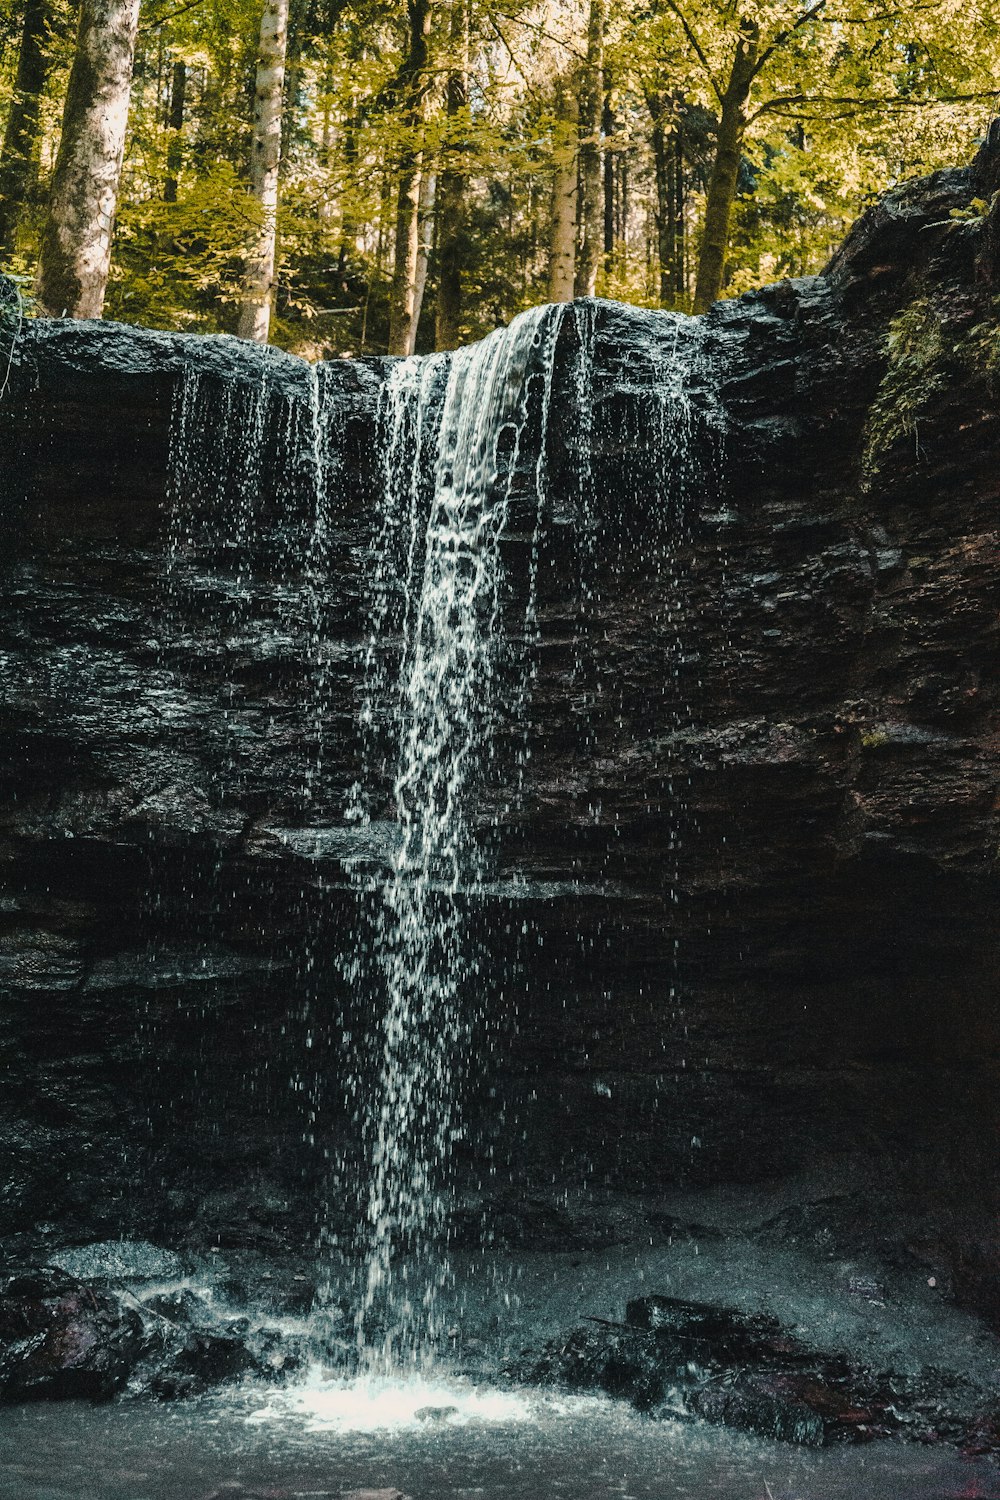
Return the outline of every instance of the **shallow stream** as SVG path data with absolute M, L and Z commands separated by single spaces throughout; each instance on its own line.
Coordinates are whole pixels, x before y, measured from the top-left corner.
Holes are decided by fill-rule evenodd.
M 126 1402 L 97 1407 L 74 1403 L 28 1405 L 0 1412 L 0 1495 L 5 1500 L 302 1500 L 389 1500 L 393 1491 L 422 1500 L 650 1500 L 1000 1500 L 1000 1472 L 987 1461 L 961 1459 L 954 1451 L 888 1443 L 810 1451 L 744 1438 L 704 1424 L 643 1418 L 605 1398 L 544 1396 L 538 1393 L 428 1384 L 346 1387 L 317 1382 L 281 1392 L 259 1388 L 175 1405 Z

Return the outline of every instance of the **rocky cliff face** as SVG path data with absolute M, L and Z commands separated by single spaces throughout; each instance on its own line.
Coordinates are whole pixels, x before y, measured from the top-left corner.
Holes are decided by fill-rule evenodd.
M 612 1233 L 600 1204 L 623 1192 L 653 1235 L 677 1187 L 811 1173 L 804 1193 L 836 1195 L 871 1233 L 890 1192 L 904 1243 L 982 1307 L 994 1296 L 989 1239 L 994 1190 L 968 1195 L 996 1167 L 998 730 L 997 214 L 977 215 L 998 156 L 988 145 L 975 165 L 893 191 L 866 214 L 822 277 L 782 283 L 715 308 L 696 331 L 602 302 L 564 327 L 547 438 L 547 514 L 539 539 L 537 669 L 526 722 L 502 749 L 479 812 L 494 877 L 467 897 L 489 958 L 481 1068 L 470 1078 L 460 1232 L 560 1244 Z M 3 422 L 4 585 L 0 602 L 4 899 L 0 945 L 5 1080 L 0 1125 L 8 1167 L 0 1226 L 10 1246 L 143 1233 L 172 1244 L 306 1244 L 318 1225 L 348 1234 L 357 1211 L 356 1104 L 344 1082 L 371 1033 L 370 1004 L 346 989 L 336 957 L 358 939 L 358 897 L 344 863 L 385 858 L 344 822 L 346 793 L 358 774 L 366 583 L 379 477 L 378 397 L 388 361 L 338 362 L 314 379 L 299 361 L 234 341 L 156 334 L 111 325 L 31 322 L 20 337 Z M 650 373 L 667 337 L 698 343 L 689 363 L 695 475 L 664 525 L 662 472 L 672 453 L 656 423 Z M 582 438 L 571 401 L 579 329 L 594 321 L 587 507 L 579 483 Z M 510 609 L 521 606 L 530 537 L 521 522 L 509 535 Z M 315 569 L 316 462 L 326 468 L 329 573 Z M 522 523 L 533 507 L 538 436 L 516 490 Z M 514 740 L 532 751 L 515 796 Z

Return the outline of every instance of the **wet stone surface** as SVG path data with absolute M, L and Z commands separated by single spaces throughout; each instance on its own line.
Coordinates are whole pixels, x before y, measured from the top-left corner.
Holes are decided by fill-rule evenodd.
M 549 1343 L 540 1360 L 530 1359 L 514 1368 L 521 1379 L 571 1390 L 600 1390 L 629 1401 L 639 1410 L 664 1416 L 688 1415 L 772 1440 L 812 1446 L 842 1442 L 861 1443 L 892 1436 L 928 1443 L 950 1442 L 969 1452 L 1000 1451 L 989 1446 L 990 1415 L 983 1408 L 986 1393 L 944 1371 L 927 1372 L 922 1379 L 889 1371 L 878 1372 L 808 1347 L 773 1318 L 741 1314 L 730 1308 L 650 1295 L 629 1303 L 625 1323 L 617 1326 L 597 1320 Z
M 455 1147 L 454 1244 L 473 1253 L 601 1250 L 634 1240 L 725 1249 L 724 1230 L 671 1196 L 703 1186 L 733 1191 L 761 1258 L 781 1250 L 874 1263 L 845 1276 L 844 1306 L 876 1306 L 897 1270 L 1000 1328 L 998 918 L 1000 662 L 996 373 L 974 353 L 995 326 L 999 208 L 957 240 L 947 224 L 997 167 L 993 147 L 977 164 L 890 193 L 863 220 L 823 277 L 781 283 L 712 310 L 691 387 L 698 482 L 663 537 L 665 449 L 651 400 L 665 327 L 648 314 L 603 302 L 565 323 L 546 445 L 521 452 L 502 609 L 521 626 L 540 459 L 551 504 L 540 529 L 531 702 L 499 742 L 475 813 L 489 879 L 459 895 L 483 944 L 476 1060 L 460 1084 L 465 1130 Z M 0 595 L 0 1142 L 7 1167 L 0 1209 L 4 1263 L 32 1268 L 5 1283 L 0 1373 L 6 1394 L 112 1394 L 131 1378 L 166 1397 L 294 1371 L 301 1348 L 234 1325 L 273 1265 L 269 1318 L 301 1315 L 311 1306 L 316 1267 L 287 1272 L 318 1240 L 353 1246 L 366 1209 L 357 1120 L 376 1045 L 369 999 L 345 983 L 343 962 L 372 921 L 372 894 L 354 877 L 383 870 L 394 840 L 385 817 L 359 838 L 346 813 L 359 764 L 365 609 L 377 515 L 381 361 L 339 362 L 323 374 L 332 507 L 322 588 L 314 577 L 315 495 L 303 365 L 236 345 L 113 327 L 36 323 L 26 329 L 0 419 L 5 537 Z M 896 1430 L 993 1451 L 996 1406 L 907 1374 L 903 1390 L 855 1356 L 725 1312 L 724 1296 L 700 1317 L 649 1305 L 623 1328 L 576 1331 L 530 1368 L 657 1409 L 670 1388 L 710 1420 L 818 1443 Z M 39 1265 L 126 1236 L 173 1257 L 229 1256 L 226 1314 L 153 1284 L 169 1262 Z M 888 335 L 901 316 L 935 319 L 951 351 L 946 373 L 900 395 Z M 201 383 L 198 504 L 177 506 L 170 412 L 186 371 Z M 592 323 L 591 517 L 582 516 L 572 336 Z M 822 1180 L 754 1218 L 753 1190 L 809 1170 Z M 604 1214 L 600 1195 L 612 1186 L 629 1200 Z M 399 599 L 383 647 L 399 652 Z

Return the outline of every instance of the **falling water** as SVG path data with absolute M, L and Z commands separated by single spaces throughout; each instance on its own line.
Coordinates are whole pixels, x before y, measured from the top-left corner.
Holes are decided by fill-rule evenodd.
M 24 324 L 24 304 L 18 284 L 5 276 L 0 275 L 0 401 L 6 396 L 10 383 L 18 343 Z
M 228 379 L 209 339 L 205 358 L 193 358 L 181 370 L 172 405 L 165 517 L 166 567 L 158 604 L 156 659 L 146 689 L 155 720 L 183 775 L 164 793 L 200 835 L 202 862 L 171 891 L 151 883 L 151 900 L 164 950 L 204 943 L 206 933 L 226 932 L 233 904 L 232 849 L 249 830 L 247 812 L 267 766 L 275 723 L 293 715 L 298 722 L 280 761 L 289 803 L 308 824 L 325 791 L 324 739 L 329 707 L 330 493 L 337 455 L 326 441 L 324 372 L 267 349 L 236 362 Z M 287 1060 L 260 1048 L 239 1082 L 250 1097 L 288 1090 L 295 1097 L 304 1145 L 314 1151 L 323 1081 L 315 1061 L 314 971 L 318 930 L 309 928 L 293 958 L 299 981 L 280 1030 Z M 196 1116 L 217 1081 L 192 1068 L 168 1108 Z M 153 1069 L 170 1046 L 170 1020 L 153 1007 L 142 1022 Z M 261 931 L 258 952 L 262 971 L 291 967 L 287 955 Z M 274 683 L 266 696 L 253 690 L 265 673 Z M 237 1024 L 253 1027 L 249 1005 Z M 201 725 L 211 753 L 201 756 Z
M 617 437 L 605 431 L 594 366 L 599 307 L 590 303 L 536 309 L 469 349 L 394 362 L 384 383 L 378 420 L 381 502 L 363 593 L 368 609 L 360 724 L 363 764 L 345 809 L 356 830 L 348 860 L 360 912 L 369 914 L 341 963 L 343 976 L 379 1017 L 374 1056 L 348 1085 L 359 1092 L 366 1157 L 365 1260 L 356 1302 L 355 1339 L 367 1363 L 386 1367 L 427 1363 L 441 1339 L 445 1287 L 449 1282 L 448 1232 L 463 1073 L 486 1009 L 483 946 L 473 918 L 488 881 L 483 841 L 490 795 L 502 780 L 517 800 L 526 790 L 531 745 L 523 711 L 542 659 L 538 572 L 543 534 L 552 520 L 572 523 L 579 616 L 572 681 L 583 745 L 593 749 L 613 708 L 590 645 L 603 631 L 606 508 L 592 459 Z M 219 390 L 207 418 L 201 376 L 191 372 L 179 391 L 174 427 L 175 504 L 170 539 L 170 588 L 198 586 L 197 557 L 207 547 L 229 560 L 230 596 L 217 600 L 235 645 L 259 586 L 262 453 L 276 439 L 276 470 L 296 471 L 298 531 L 291 527 L 287 573 L 298 578 L 297 629 L 305 634 L 311 681 L 303 708 L 309 746 L 302 773 L 302 802 L 315 829 L 322 830 L 326 800 L 323 742 L 330 693 L 326 633 L 333 470 L 339 460 L 323 371 L 313 371 L 302 397 L 278 410 L 264 382 Z M 635 363 L 615 387 L 632 386 L 641 416 L 634 446 L 643 451 L 642 513 L 651 519 L 640 544 L 660 602 L 649 626 L 665 643 L 669 695 L 676 699 L 681 624 L 675 607 L 677 556 L 694 468 L 689 370 L 699 345 L 686 319 L 632 313 Z M 556 390 L 568 409 L 560 425 L 558 484 L 549 475 L 550 421 Z M 671 786 L 670 899 L 675 895 L 682 792 Z M 556 381 L 556 351 L 565 330 L 568 362 Z M 319 1094 L 307 1087 L 310 1131 L 316 1122 Z M 310 937 L 300 972 L 310 974 L 317 956 Z M 235 750 L 228 769 L 238 791 Z
M 540 308 L 449 359 L 403 360 L 389 377 L 383 412 L 385 506 L 374 593 L 364 721 L 370 728 L 388 701 L 397 730 L 391 797 L 399 836 L 375 921 L 374 950 L 385 1003 L 378 1085 L 367 1121 L 372 1168 L 367 1208 L 370 1245 L 357 1325 L 359 1341 L 368 1337 L 373 1314 L 382 1321 L 381 1356 L 420 1358 L 439 1335 L 437 1299 L 449 1273 L 441 1248 L 453 1147 L 461 1131 L 455 1105 L 460 1048 L 481 1010 L 481 976 L 474 943 L 469 940 L 465 899 L 482 875 L 475 801 L 481 773 L 491 754 L 496 721 L 511 705 L 503 700 L 497 671 L 504 575 L 501 546 L 537 374 L 543 410 L 551 395 L 551 374 L 562 309 Z M 396 681 L 388 680 L 382 640 L 393 577 L 402 564 L 402 659 Z M 359 794 L 353 811 L 359 820 L 370 816 Z M 398 1247 L 409 1253 L 398 1273 L 392 1262 Z M 431 447 L 430 485 L 422 459 Z M 526 614 L 534 612 L 532 584 Z

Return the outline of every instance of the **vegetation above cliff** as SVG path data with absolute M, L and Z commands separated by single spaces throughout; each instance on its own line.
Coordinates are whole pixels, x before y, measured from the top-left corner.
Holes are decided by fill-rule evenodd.
M 42 246 L 41 308 L 171 327 L 236 330 L 310 353 L 424 349 L 479 335 L 532 302 L 596 293 L 687 310 L 778 277 L 816 271 L 857 213 L 887 183 L 969 157 L 992 112 L 1000 69 L 1000 21 L 987 1 L 749 0 L 738 8 L 723 0 L 271 0 L 191 0 L 82 0 L 78 15 L 67 0 L 0 0 L 0 265 L 32 282 Z M 93 112 L 96 98 L 118 98 L 120 121 Z M 117 185 L 117 217 L 110 271 L 107 262 Z

